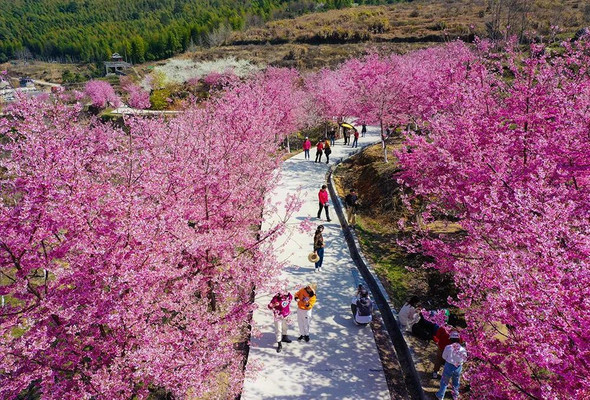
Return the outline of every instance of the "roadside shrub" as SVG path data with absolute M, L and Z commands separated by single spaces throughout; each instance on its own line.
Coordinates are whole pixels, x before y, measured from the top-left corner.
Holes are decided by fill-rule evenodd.
M 153 91 L 150 97 L 151 108 L 155 110 L 163 110 L 167 109 L 171 100 L 170 98 L 171 94 L 168 89 L 159 89 Z

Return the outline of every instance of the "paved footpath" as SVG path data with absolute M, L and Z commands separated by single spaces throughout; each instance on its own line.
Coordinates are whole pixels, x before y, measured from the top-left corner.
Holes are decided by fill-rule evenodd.
M 284 343 L 282 353 L 277 353 L 271 311 L 266 307 L 274 293 L 257 293 L 256 300 L 258 307 L 253 316 L 254 324 L 262 333 L 261 337 L 253 338 L 246 368 L 246 378 L 242 395 L 242 400 L 281 399 L 354 399 L 359 400 L 386 399 L 390 397 L 382 365 L 371 329 L 354 325 L 351 314 L 350 301 L 359 282 L 359 274 L 351 258 L 337 217 L 332 206 L 334 199 L 330 199 L 330 222 L 326 222 L 322 212 L 322 222 L 316 219 L 318 205 L 317 192 L 326 181 L 327 163 L 314 163 L 315 150 L 312 146 L 311 152 L 312 161 L 304 160 L 304 153 L 299 154 L 285 162 L 283 166 L 281 181 L 273 197 L 277 201 L 283 201 L 288 194 L 299 193 L 304 201 L 302 208 L 288 222 L 287 232 L 278 240 L 287 243 L 277 256 L 281 260 L 288 260 L 288 266 L 281 277 L 289 282 L 289 290 L 293 294 L 303 285 L 317 281 L 317 303 L 313 310 L 310 332 L 310 342 L 297 342 L 296 301 L 291 304 L 291 319 L 288 332 L 293 342 L 289 344 Z M 307 218 L 311 218 L 314 228 L 321 223 L 325 225 L 324 236 L 326 247 L 322 271 L 315 273 L 313 264 L 306 259 L 313 246 L 313 232 L 301 232 L 298 228 L 301 222 Z M 360 137 L 358 149 L 343 146 L 342 138 L 332 147 L 331 162 L 345 158 L 363 146 L 378 141 L 378 132 L 369 128 L 366 138 Z

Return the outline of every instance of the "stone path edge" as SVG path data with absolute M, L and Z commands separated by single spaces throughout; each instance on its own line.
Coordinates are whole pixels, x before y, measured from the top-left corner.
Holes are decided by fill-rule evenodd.
M 330 167 L 327 174 L 328 187 L 333 204 L 334 210 L 338 216 L 351 256 L 366 283 L 376 302 L 382 317 L 384 325 L 392 341 L 402 369 L 406 386 L 411 398 L 415 400 L 427 400 L 422 387 L 420 377 L 415 367 L 413 359 L 409 349 L 400 329 L 396 318 L 390 305 L 388 297 L 380 281 L 375 277 L 360 251 L 355 238 L 348 226 L 342 207 L 340 198 L 336 192 L 332 176 L 333 170 L 339 163 Z

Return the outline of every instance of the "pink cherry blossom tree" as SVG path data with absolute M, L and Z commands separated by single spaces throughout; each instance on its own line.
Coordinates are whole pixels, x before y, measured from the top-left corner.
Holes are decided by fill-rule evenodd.
M 120 106 L 121 102 L 119 98 L 115 93 L 113 88 L 108 82 L 99 80 L 90 80 L 85 86 L 84 92 L 90 99 L 92 105 L 100 109 L 107 107 L 108 105 L 116 107 Z
M 127 76 L 120 77 L 121 88 L 127 92 L 128 98 L 127 100 L 129 105 L 133 108 L 140 109 L 147 109 L 151 107 L 150 98 L 150 93 L 142 88 L 140 85 L 136 84 Z
M 269 179 L 281 161 L 278 143 L 296 127 L 291 111 L 298 108 L 268 89 L 286 85 L 271 74 L 264 74 L 170 120 L 132 118 L 125 120 L 125 130 L 80 115 L 81 108 L 30 100 L 12 106 L 8 118 L 0 120 L 3 153 L 10 156 L 1 158 L 3 199 L 0 209 L 0 290 L 7 303 L 0 310 L 0 363 L 0 398 L 12 398 L 34 381 L 46 399 L 103 398 L 115 399 L 146 398 L 150 389 L 163 388 L 178 397 L 197 396 L 234 397 L 241 387 L 243 359 L 235 345 L 244 339 L 253 305 L 251 293 L 255 286 L 263 291 L 282 266 L 272 257 L 272 239 L 284 226 L 280 222 L 264 231 L 259 228 L 266 215 L 282 211 L 262 206 L 276 179 Z M 298 202 L 288 198 L 283 214 L 291 213 Z
M 590 160 L 590 142 L 587 135 L 590 117 L 590 79 L 585 72 L 590 64 L 586 46 L 571 48 L 566 44 L 564 56 L 552 55 L 542 47 L 532 45 L 529 58 L 511 51 L 501 59 L 489 50 L 478 61 L 460 66 L 463 79 L 446 82 L 445 95 L 430 106 L 438 112 L 422 112 L 417 115 L 429 129 L 426 136 L 409 134 L 406 151 L 396 153 L 404 170 L 399 179 L 427 203 L 426 222 L 441 214 L 458 218 L 465 234 L 461 239 L 425 235 L 420 242 L 419 250 L 435 258 L 435 268 L 453 274 L 460 295 L 450 302 L 464 309 L 467 323 L 466 337 L 472 361 L 467 374 L 473 398 L 550 399 L 587 398 L 590 394 L 589 312 L 590 279 L 587 272 L 590 248 L 590 186 L 585 178 Z
M 305 109 L 310 126 L 316 126 L 325 121 L 332 121 L 343 122 L 348 116 L 349 107 L 348 104 L 352 103 L 354 93 L 348 92 L 343 85 L 340 71 L 336 70 L 323 69 L 318 72 L 309 75 L 305 77 L 305 87 L 308 94 L 305 104 Z M 325 134 L 327 134 L 328 125 L 326 124 Z
M 433 267 L 453 275 L 459 294 L 451 303 L 464 309 L 467 326 L 465 333 L 471 358 L 466 375 L 470 385 L 472 397 L 558 399 L 585 398 L 590 396 L 588 345 L 590 337 L 587 299 L 590 293 L 588 278 L 590 160 L 588 133 L 590 116 L 588 44 L 563 45 L 564 55 L 552 54 L 543 47 L 532 45 L 530 57 L 515 52 L 510 43 L 503 45 L 479 42 L 477 51 L 457 42 L 398 56 L 381 57 L 372 54 L 360 60 L 351 60 L 335 71 L 324 71 L 307 85 L 318 109 L 328 117 L 357 116 L 383 124 L 412 122 L 417 130 L 408 132 L 405 150 L 396 152 L 403 172 L 396 178 L 420 201 L 407 204 L 423 204 L 420 234 L 407 248 L 434 257 Z M 465 233 L 459 237 L 432 236 L 424 227 L 439 216 L 458 221 Z M 340 93 L 348 93 L 353 101 L 337 101 Z

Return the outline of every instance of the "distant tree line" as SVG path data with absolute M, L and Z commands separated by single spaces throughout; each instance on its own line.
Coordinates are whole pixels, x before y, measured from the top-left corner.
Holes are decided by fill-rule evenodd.
M 328 0 L 321 2 L 302 0 L 126 0 L 111 1 L 91 0 L 48 0 L 34 1 L 22 0 L 11 2 L 0 2 L 0 62 L 18 58 L 55 59 L 76 62 L 89 62 L 106 60 L 114 52 L 118 52 L 128 61 L 135 63 L 165 58 L 186 50 L 193 44 L 209 44 L 207 36 L 221 29 L 239 30 L 252 23 L 260 23 L 276 17 L 287 17 L 321 9 L 342 8 L 352 6 L 352 0 Z M 382 4 L 399 0 L 370 0 L 358 2 L 364 4 Z

